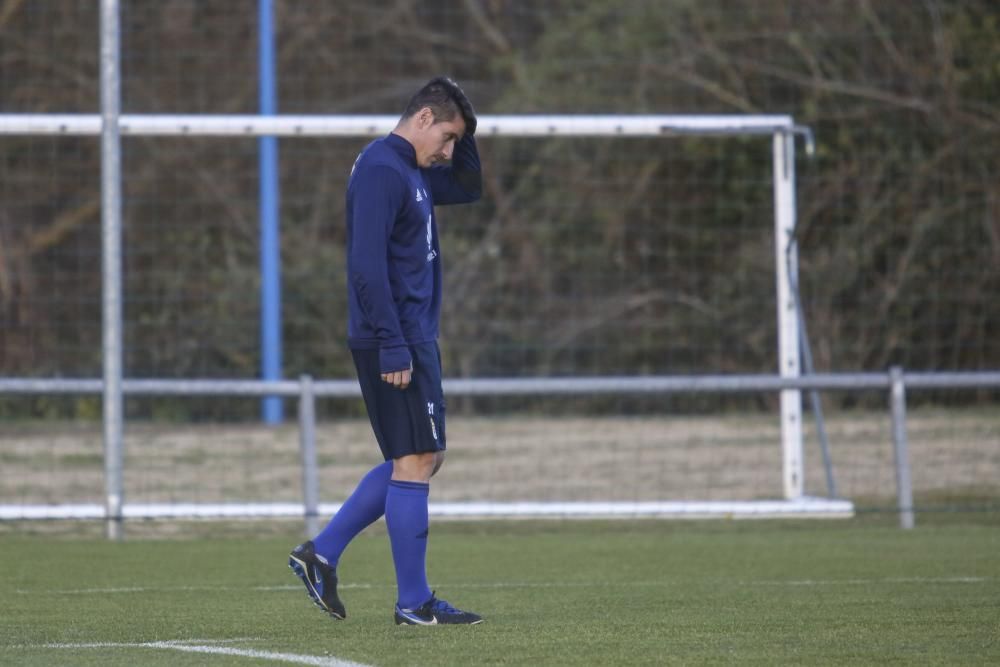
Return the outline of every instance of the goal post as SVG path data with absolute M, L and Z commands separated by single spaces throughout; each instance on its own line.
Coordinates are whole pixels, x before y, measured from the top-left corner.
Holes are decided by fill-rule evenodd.
M 796 224 L 794 138 L 787 133 L 776 132 L 773 138 L 774 220 L 775 238 L 774 242 L 777 302 L 779 376 L 792 379 L 800 376 L 800 354 L 801 346 L 798 313 L 798 300 L 792 287 L 797 281 L 797 248 L 795 244 L 795 230 Z M 801 391 L 785 389 L 780 392 L 780 405 L 784 495 L 787 500 L 803 496 L 804 472 L 802 438 Z
M 771 136 L 774 210 L 774 246 L 777 314 L 777 372 L 783 379 L 800 377 L 800 340 L 797 299 L 794 293 L 797 271 L 795 169 L 795 135 L 804 135 L 811 151 L 811 133 L 787 115 L 574 115 L 556 114 L 480 115 L 477 136 L 486 139 L 494 137 L 628 137 L 665 138 L 675 136 Z M 395 115 L 191 115 L 123 114 L 117 117 L 118 137 L 141 136 L 190 137 L 376 137 L 390 132 L 399 120 Z M 802 411 L 801 389 L 780 390 L 781 461 L 783 486 L 780 493 L 789 504 L 809 499 L 804 492 Z M 97 114 L 0 114 L 0 135 L 101 136 L 107 121 Z M 739 509 L 754 513 L 738 503 L 727 503 L 719 512 L 727 515 Z M 594 511 L 600 514 L 615 513 L 606 506 L 596 502 Z M 109 489 L 108 494 L 121 498 L 121 489 Z M 121 283 L 104 287 L 121 293 Z M 699 503 L 694 509 L 700 515 L 707 507 Z M 788 514 L 787 508 L 773 512 L 780 515 Z M 807 508 L 811 514 L 816 507 L 810 503 Z M 634 514 L 638 508 L 627 509 Z

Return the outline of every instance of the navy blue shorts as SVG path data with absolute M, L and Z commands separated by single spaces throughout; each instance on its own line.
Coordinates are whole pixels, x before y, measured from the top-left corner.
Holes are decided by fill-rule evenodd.
M 406 389 L 400 389 L 382 380 L 381 375 L 378 349 L 351 350 L 362 393 L 373 430 L 385 460 L 394 460 L 408 455 L 445 450 L 445 407 L 442 386 L 442 374 L 439 348 L 436 342 L 409 345 L 413 363 L 411 382 Z

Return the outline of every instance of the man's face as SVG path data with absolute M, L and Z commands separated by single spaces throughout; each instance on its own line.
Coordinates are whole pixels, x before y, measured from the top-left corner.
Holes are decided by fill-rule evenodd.
M 414 144 L 418 166 L 425 168 L 451 159 L 455 144 L 465 132 L 465 122 L 460 114 L 456 114 L 454 119 L 434 122 L 433 114 L 430 109 L 426 108 L 419 112 L 416 134 Z

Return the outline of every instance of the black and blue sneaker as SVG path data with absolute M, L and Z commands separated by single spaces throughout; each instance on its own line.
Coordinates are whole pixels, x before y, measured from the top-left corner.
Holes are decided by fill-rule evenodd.
M 416 609 L 408 609 L 402 608 L 397 604 L 395 608 L 395 621 L 397 625 L 427 625 L 450 624 L 462 624 L 475 625 L 483 622 L 483 618 L 474 613 L 460 610 L 453 607 L 446 601 L 437 599 L 433 595 L 428 601 Z
M 314 545 L 310 540 L 292 549 L 288 562 L 289 566 L 305 585 L 307 592 L 316 605 L 335 619 L 342 620 L 346 618 L 346 609 L 337 594 L 337 587 L 338 581 L 335 567 L 330 566 L 327 560 L 322 556 L 315 553 Z

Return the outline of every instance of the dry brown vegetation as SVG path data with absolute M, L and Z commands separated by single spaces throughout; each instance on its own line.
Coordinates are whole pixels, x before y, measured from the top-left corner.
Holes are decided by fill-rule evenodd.
M 776 417 L 731 415 L 723 417 L 456 418 L 448 420 L 449 459 L 433 486 L 432 501 L 733 500 L 781 497 L 779 431 Z M 128 502 L 299 502 L 301 498 L 298 433 L 295 427 L 132 425 L 127 428 L 125 490 Z M 1000 493 L 1000 415 L 976 411 L 919 411 L 907 420 L 914 493 L 925 502 L 996 504 Z M 0 504 L 102 503 L 101 431 L 98 427 L 78 425 L 33 426 L 0 432 Z M 892 505 L 896 497 L 890 422 L 885 413 L 851 412 L 832 416 L 827 424 L 839 493 L 863 506 Z M 323 503 L 343 501 L 363 473 L 380 460 L 366 419 L 321 423 L 317 435 Z M 826 495 L 825 481 L 814 433 L 806 433 L 807 494 Z

